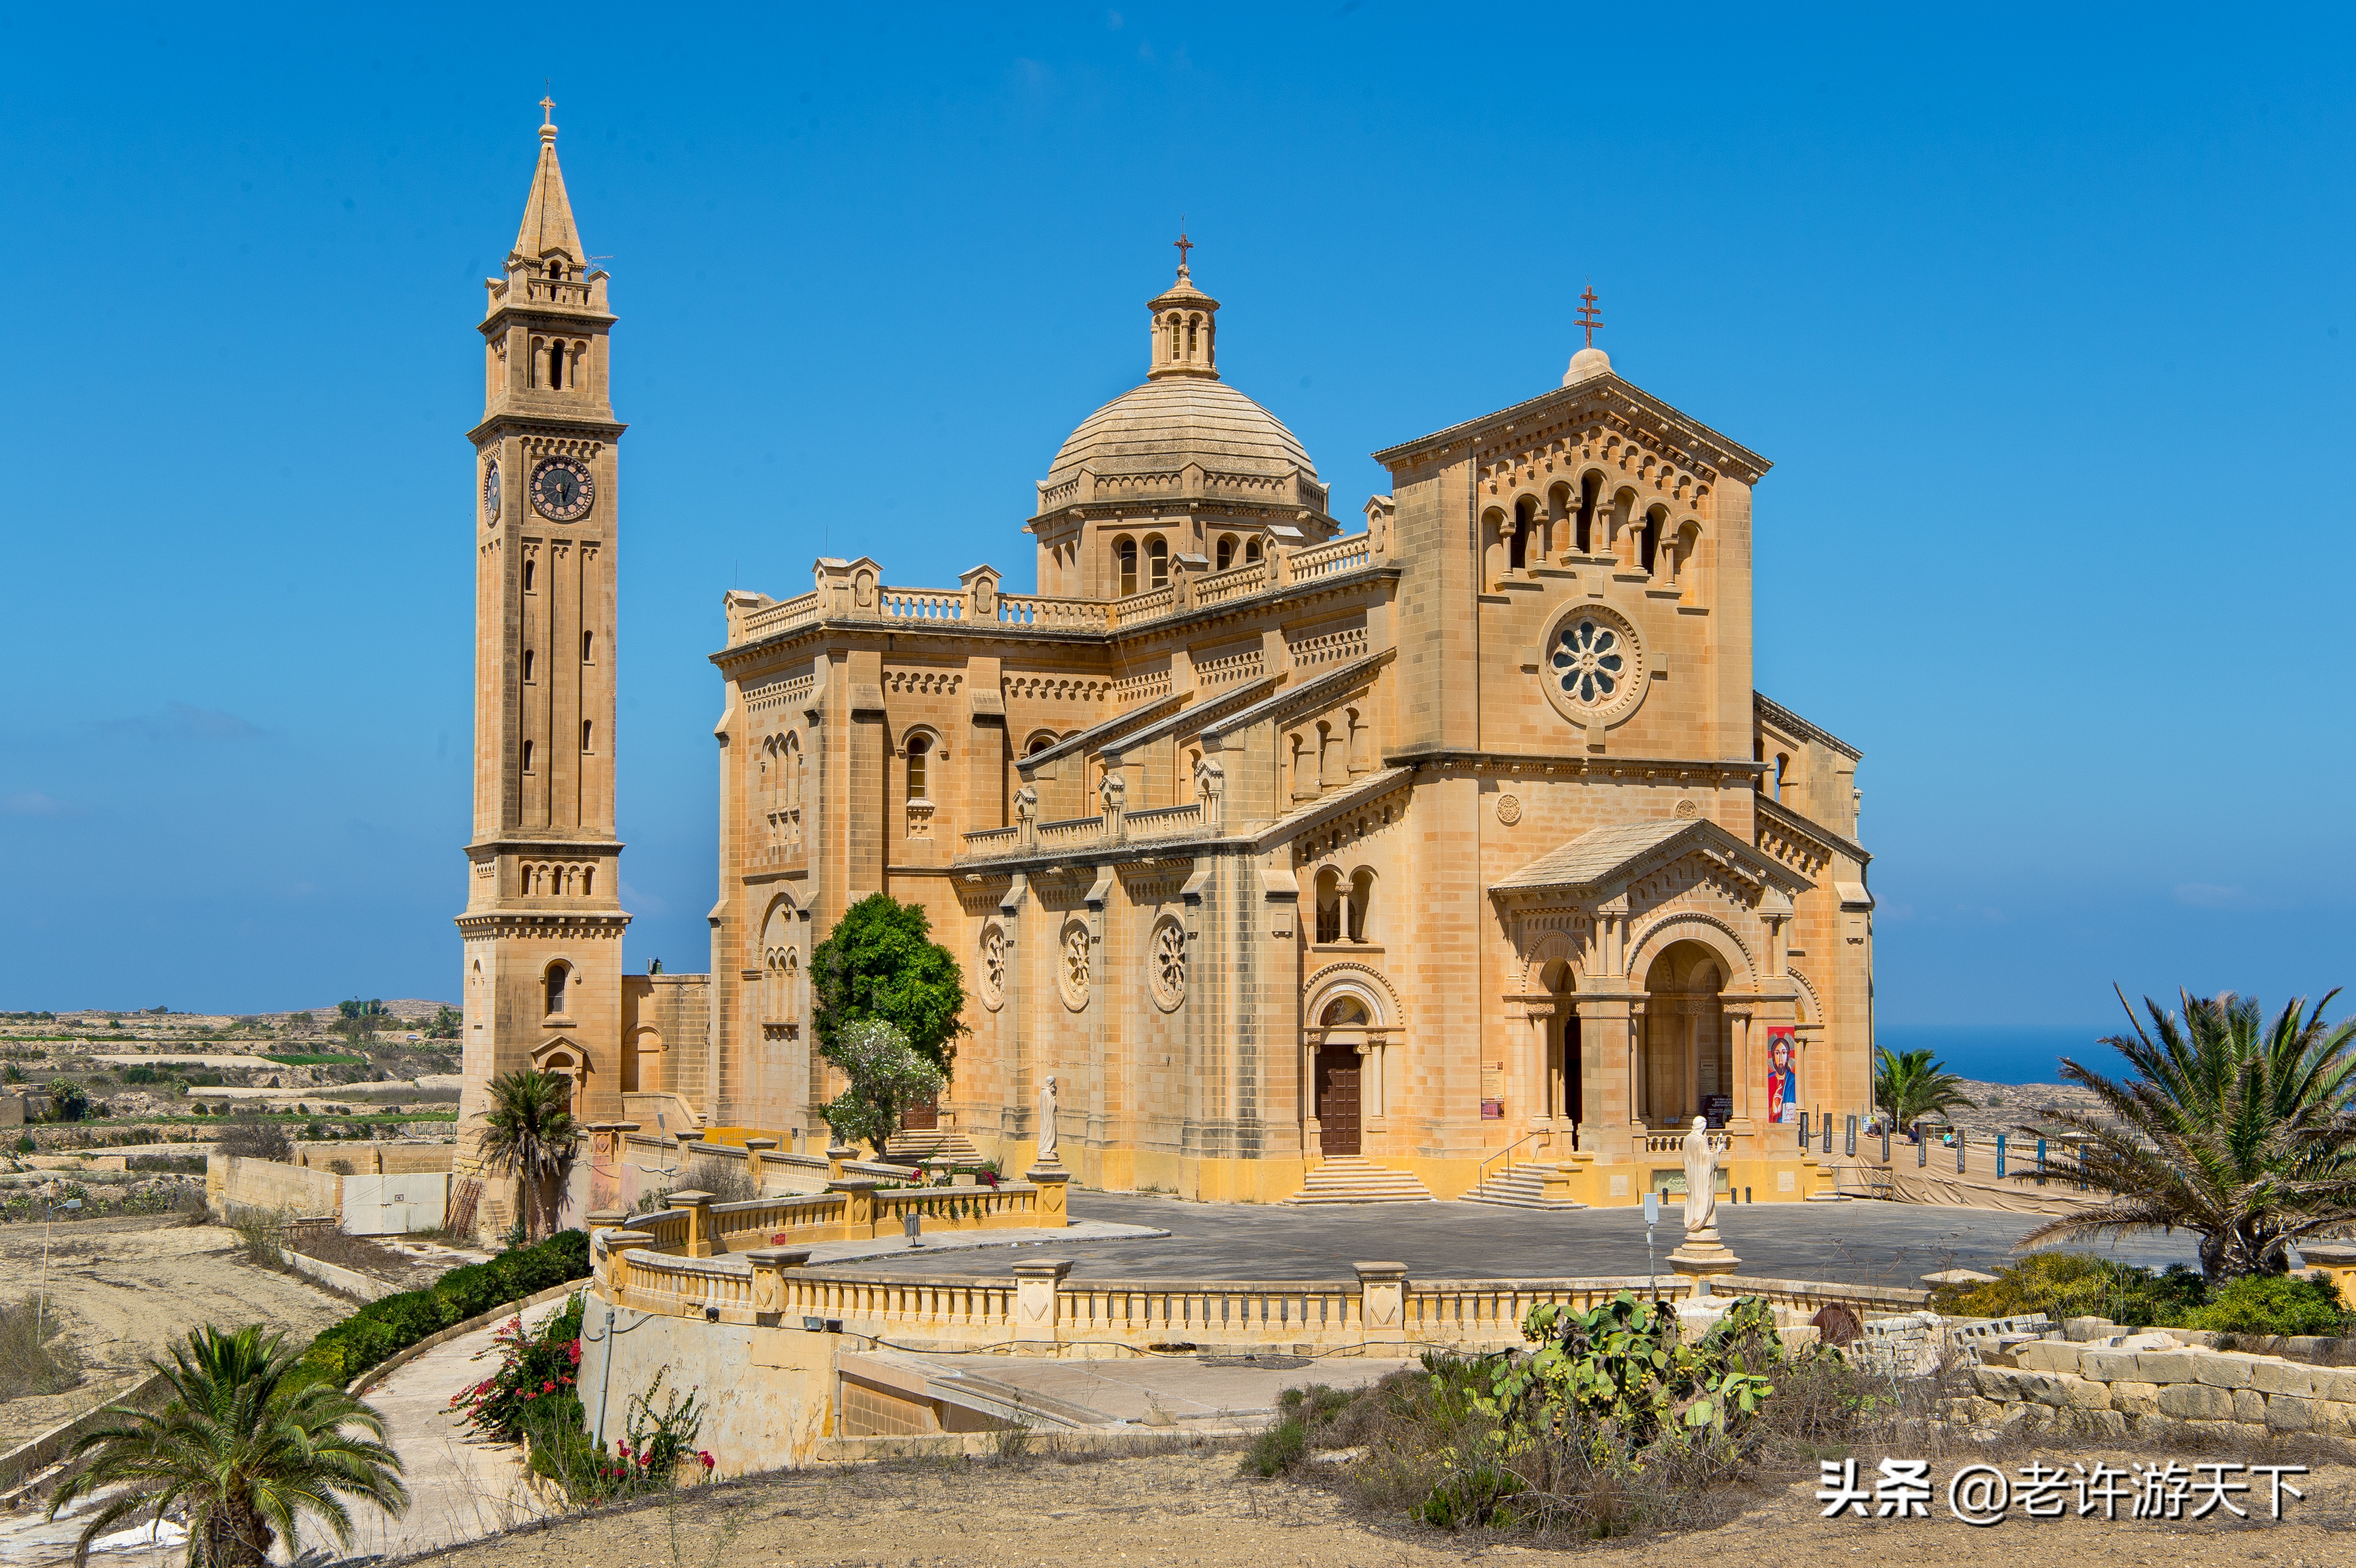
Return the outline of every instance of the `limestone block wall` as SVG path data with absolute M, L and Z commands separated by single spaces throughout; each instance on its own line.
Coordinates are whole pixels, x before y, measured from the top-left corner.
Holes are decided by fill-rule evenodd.
M 2271 1431 L 2356 1440 L 2356 1368 L 2310 1363 L 2288 1357 L 2216 1349 L 2201 1341 L 2217 1337 L 2182 1330 L 2155 1330 L 2076 1344 L 2041 1339 L 2008 1352 L 1987 1352 L 1987 1360 L 1971 1371 L 1975 1391 L 1953 1413 L 1985 1424 L 2021 1424 L 2081 1435 L 2139 1437 L 2207 1435 L 2228 1439 Z
M 216 1211 L 230 1207 L 284 1211 L 302 1215 L 341 1215 L 343 1178 L 330 1172 L 258 1158 L 225 1156 L 214 1151 L 208 1156 L 207 1200 Z

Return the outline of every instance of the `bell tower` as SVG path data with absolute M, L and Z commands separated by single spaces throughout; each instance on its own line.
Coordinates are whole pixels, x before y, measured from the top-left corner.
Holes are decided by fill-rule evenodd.
M 514 1184 L 484 1172 L 477 1149 L 492 1079 L 530 1066 L 570 1077 L 574 1115 L 585 1121 L 619 1115 L 623 930 L 615 805 L 617 503 L 616 443 L 626 427 L 614 417 L 609 392 L 607 273 L 587 265 L 559 165 L 547 100 L 537 165 L 519 229 L 501 274 L 486 280 L 484 414 L 472 431 L 476 621 L 473 822 L 464 914 L 464 1069 L 456 1174 L 485 1178 L 478 1226 L 503 1231 L 514 1219 Z

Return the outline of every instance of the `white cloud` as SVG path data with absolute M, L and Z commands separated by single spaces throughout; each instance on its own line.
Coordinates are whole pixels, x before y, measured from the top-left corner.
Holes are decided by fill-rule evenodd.
M 14 816 L 53 816 L 61 814 L 65 809 L 61 803 L 44 794 L 33 790 L 0 795 L 0 814 Z

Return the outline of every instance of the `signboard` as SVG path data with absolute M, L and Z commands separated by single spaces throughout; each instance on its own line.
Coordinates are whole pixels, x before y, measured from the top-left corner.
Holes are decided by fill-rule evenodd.
M 1703 1097 L 1703 1112 L 1710 1128 L 1723 1128 L 1730 1118 L 1732 1101 L 1730 1095 L 1719 1094 Z
M 1796 1076 L 1797 1043 L 1794 1026 L 1769 1026 L 1767 1031 L 1766 1121 L 1772 1125 L 1796 1122 L 1799 1114 Z

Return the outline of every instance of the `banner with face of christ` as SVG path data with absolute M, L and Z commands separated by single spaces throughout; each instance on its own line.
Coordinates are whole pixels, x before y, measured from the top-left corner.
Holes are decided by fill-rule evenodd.
M 1780 1124 L 1796 1121 L 1798 1115 L 1796 1072 L 1797 1046 L 1794 1029 L 1790 1026 L 1771 1026 L 1766 1029 L 1768 1065 L 1766 1090 L 1767 1123 Z

